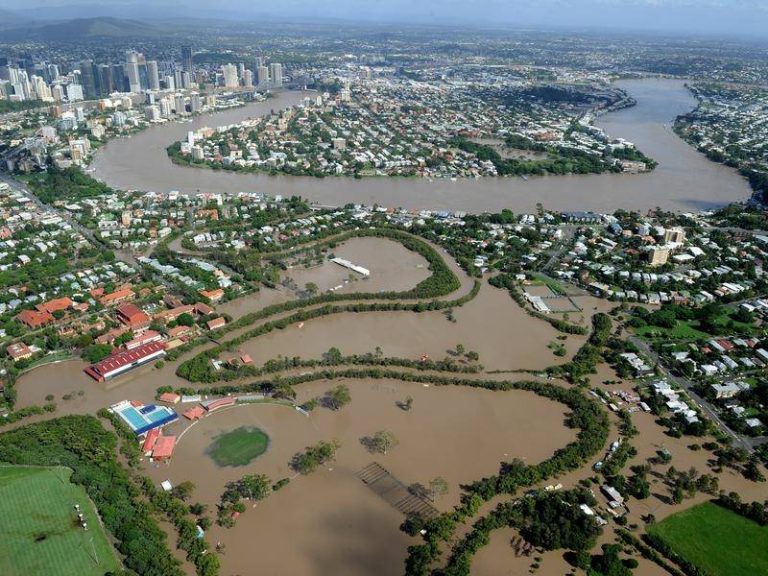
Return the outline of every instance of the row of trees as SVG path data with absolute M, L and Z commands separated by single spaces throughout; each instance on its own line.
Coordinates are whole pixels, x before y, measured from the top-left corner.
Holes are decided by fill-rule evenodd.
M 389 379 L 438 385 L 454 385 L 481 388 L 496 391 L 525 390 L 566 405 L 571 411 L 567 420 L 568 425 L 579 430 L 575 441 L 556 451 L 552 457 L 536 465 L 529 465 L 517 460 L 502 464 L 498 475 L 485 478 L 465 486 L 460 505 L 451 512 L 429 521 L 425 525 L 427 532 L 425 544 L 410 547 L 407 571 L 408 575 L 427 574 L 429 568 L 439 555 L 439 542 L 450 538 L 457 524 L 475 515 L 483 503 L 498 494 L 513 494 L 522 487 L 534 485 L 566 471 L 576 469 L 604 447 L 608 437 L 609 423 L 606 413 L 598 404 L 585 396 L 577 388 L 564 388 L 547 382 L 519 381 L 491 381 L 424 373 L 401 372 L 374 367 L 339 370 L 326 369 L 313 373 L 259 381 L 244 384 L 215 386 L 204 389 L 194 388 L 179 388 L 178 393 L 203 393 L 215 396 L 251 392 L 272 393 L 278 390 L 291 390 L 295 386 L 319 380 L 348 379 Z
M 438 310 L 462 305 L 476 296 L 481 285 L 476 281 L 471 292 L 452 301 L 432 300 L 428 302 L 383 302 L 367 303 L 361 302 L 343 305 L 335 305 L 327 304 L 319 308 L 303 309 L 289 316 L 276 320 L 268 321 L 224 343 L 209 349 L 180 364 L 176 372 L 178 376 L 192 382 L 212 383 L 219 380 L 219 375 L 212 368 L 210 361 L 225 351 L 235 349 L 245 342 L 278 329 L 283 329 L 293 324 L 329 315 L 348 312 L 391 311 L 410 311 L 419 313 L 431 310 Z M 244 327 L 262 318 L 279 313 L 271 309 L 284 307 L 288 309 L 299 308 L 304 301 L 293 301 L 285 304 L 298 304 L 289 306 L 281 305 L 265 308 L 259 313 L 244 316 L 239 320 L 231 323 L 227 326 Z M 193 346 L 187 347 L 182 346 L 174 350 L 176 358 L 183 351 L 190 350 Z M 196 346 L 204 341 L 196 341 Z
M 96 418 L 88 416 L 68 416 L 49 421 L 33 424 L 0 435 L 0 461 L 11 464 L 47 466 L 52 465 L 67 466 L 73 470 L 71 482 L 82 485 L 97 508 L 105 526 L 116 540 L 115 546 L 122 555 L 126 568 L 144 576 L 182 576 L 183 572 L 168 548 L 166 536 L 152 516 L 150 508 L 139 501 L 137 491 L 128 474 L 116 460 L 117 437 L 105 430 Z

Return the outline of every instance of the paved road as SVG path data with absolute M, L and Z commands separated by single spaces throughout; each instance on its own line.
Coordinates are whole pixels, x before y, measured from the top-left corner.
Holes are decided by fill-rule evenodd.
M 62 210 L 50 205 L 45 204 L 37 197 L 21 182 L 5 174 L 0 174 L 0 182 L 4 182 L 16 190 L 21 191 L 35 203 L 40 208 L 46 211 L 54 213 L 61 217 L 95 246 L 100 246 L 109 247 L 114 253 L 116 258 L 128 265 L 138 272 L 142 270 L 143 266 L 131 252 L 115 249 L 96 237 L 93 231 L 84 226 L 66 210 Z M 170 289 L 174 288 L 173 284 L 166 279 L 162 278 L 159 274 L 154 274 L 156 280 Z
M 719 416 L 716 410 L 703 398 L 693 389 L 694 383 L 687 379 L 673 374 L 665 368 L 658 355 L 649 345 L 646 341 L 634 336 L 630 336 L 628 340 L 638 347 L 642 353 L 649 357 L 659 368 L 666 379 L 675 384 L 681 389 L 685 391 L 688 395 L 707 417 L 713 421 L 727 434 L 733 438 L 736 445 L 743 448 L 749 452 L 753 452 L 755 447 L 763 443 L 768 442 L 768 438 L 763 438 L 755 439 L 741 436 L 730 428 Z

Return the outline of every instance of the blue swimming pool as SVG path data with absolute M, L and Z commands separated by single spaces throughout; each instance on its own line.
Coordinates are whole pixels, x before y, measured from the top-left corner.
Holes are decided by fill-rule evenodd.
M 118 414 L 138 436 L 152 429 L 166 424 L 178 419 L 177 413 L 168 407 L 152 405 L 143 407 L 139 409 L 130 405 L 126 405 L 115 409 Z

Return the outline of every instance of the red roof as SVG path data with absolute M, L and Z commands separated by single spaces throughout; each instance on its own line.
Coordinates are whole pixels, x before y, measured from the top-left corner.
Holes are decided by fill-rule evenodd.
M 183 413 L 183 416 L 190 420 L 196 420 L 201 418 L 205 413 L 204 409 L 200 406 L 196 406 Z
M 45 311 L 42 312 L 34 310 L 24 310 L 16 316 L 16 319 L 31 328 L 35 329 L 48 324 L 54 322 L 54 317 L 49 312 Z
M 213 290 L 201 290 L 200 293 L 203 296 L 213 302 L 220 300 L 224 296 L 224 292 L 222 288 L 218 288 Z
M 147 434 L 144 442 L 142 446 L 142 452 L 146 453 L 152 451 L 156 444 L 156 443 L 160 436 L 161 428 L 155 428 L 150 430 Z
M 153 342 L 138 347 L 129 351 L 121 351 L 97 363 L 90 366 L 85 370 L 89 375 L 98 380 L 105 378 L 107 374 L 141 360 L 157 352 L 165 349 L 165 344 L 161 342 Z
M 214 312 L 214 309 L 206 304 L 201 302 L 194 304 L 195 311 L 201 315 L 208 315 Z
M 205 409 L 209 412 L 212 412 L 223 407 L 230 406 L 235 404 L 235 399 L 232 397 L 222 397 L 224 398 L 217 399 L 210 401 L 205 402 L 204 405 Z
M 172 403 L 174 404 L 180 402 L 180 395 L 170 392 L 160 394 L 159 399 L 160 401 L 168 403 Z
M 11 344 L 7 347 L 7 353 L 14 361 L 28 356 L 32 354 L 32 352 L 28 346 L 22 342 Z
M 172 328 L 168 330 L 168 338 L 175 338 L 186 334 L 192 331 L 191 327 L 180 325 Z
M 212 330 L 220 328 L 226 325 L 226 319 L 222 317 L 219 317 L 209 321 L 207 324 L 208 330 Z
M 175 448 L 176 440 L 176 436 L 159 436 L 156 441 L 152 453 L 152 457 L 155 459 L 166 459 L 171 457 Z
M 61 311 L 69 309 L 74 303 L 69 297 L 62 297 L 64 298 L 55 299 L 45 302 L 36 306 L 39 311 L 52 313 L 57 311 Z
M 159 341 L 162 337 L 160 333 L 152 330 L 148 330 L 143 334 L 125 343 L 124 347 L 128 350 L 134 349 L 141 345 L 155 341 Z
M 127 287 L 116 291 L 112 293 L 103 295 L 100 300 L 101 304 L 107 305 L 131 298 L 135 295 L 134 294 L 131 288 Z

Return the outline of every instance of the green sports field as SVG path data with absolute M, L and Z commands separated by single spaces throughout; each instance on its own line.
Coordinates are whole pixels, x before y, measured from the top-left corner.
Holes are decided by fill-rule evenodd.
M 244 426 L 218 436 L 207 450 L 208 455 L 220 466 L 244 466 L 265 452 L 269 443 L 269 437 L 260 429 L 248 426 Z
M 649 532 L 663 539 L 676 553 L 713 576 L 754 576 L 768 574 L 768 526 L 762 527 L 753 521 L 712 503 L 708 502 L 671 516 L 661 522 L 650 527 Z
M 0 573 L 4 576 L 31 576 L 35 575 L 56 576 L 102 576 L 107 572 L 117 570 L 119 566 L 115 552 L 98 520 L 95 509 L 82 488 L 70 482 L 71 470 L 57 467 L 47 468 L 7 466 L 0 465 L 0 549 Z M 73 504 L 79 504 L 88 526 L 87 532 L 78 524 Z

